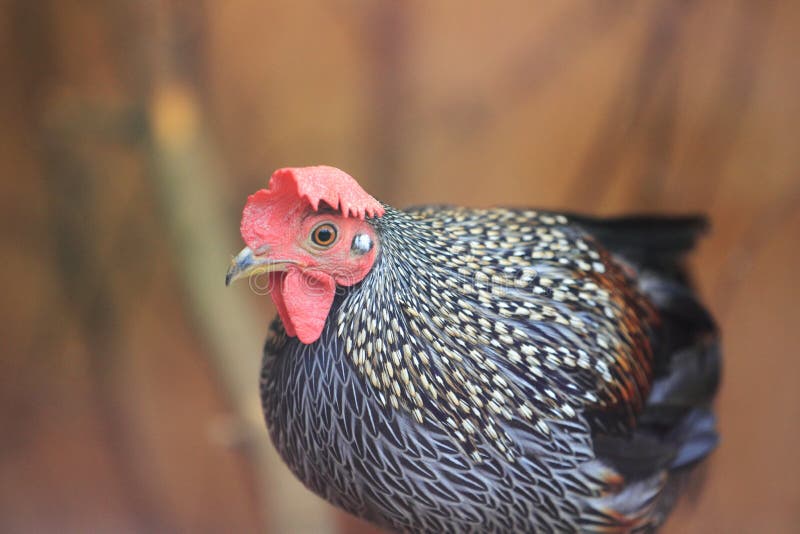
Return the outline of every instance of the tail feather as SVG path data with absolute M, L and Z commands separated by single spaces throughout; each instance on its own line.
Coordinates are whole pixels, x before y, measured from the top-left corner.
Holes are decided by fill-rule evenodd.
M 668 427 L 677 424 L 678 420 L 694 408 L 707 406 L 711 403 L 718 387 L 720 372 L 720 353 L 718 340 L 714 337 L 704 340 L 698 341 L 696 345 L 683 348 L 675 352 L 666 363 L 666 368 L 662 375 L 654 381 L 644 412 L 640 415 L 640 424 Z
M 672 470 L 681 469 L 692 465 L 707 456 L 718 444 L 719 436 L 716 430 L 716 416 L 707 408 L 699 408 L 694 410 L 683 419 L 678 427 L 671 432 L 669 439 L 680 444 L 676 454 L 670 466 Z
M 678 495 L 677 481 L 685 477 L 692 467 L 714 450 L 719 441 L 715 418 L 710 407 L 718 388 L 721 365 L 719 334 L 715 323 L 692 289 L 682 259 L 709 225 L 703 217 L 682 217 L 676 218 L 642 217 L 611 219 L 578 218 L 572 218 L 590 233 L 620 261 L 632 267 L 638 274 L 639 288 L 653 304 L 661 321 L 650 336 L 654 354 L 654 375 L 650 393 L 633 432 L 628 436 L 595 435 L 594 440 L 596 456 L 624 477 L 627 483 L 611 506 L 618 507 L 627 502 L 625 514 L 629 519 L 640 518 L 644 520 L 633 530 L 651 531 L 662 522 Z M 634 494 L 649 494 L 645 502 Z M 658 475 L 667 476 L 665 485 Z

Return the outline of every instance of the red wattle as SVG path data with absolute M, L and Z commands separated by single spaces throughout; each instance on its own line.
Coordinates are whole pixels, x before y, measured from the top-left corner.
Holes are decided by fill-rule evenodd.
M 335 295 L 336 284 L 332 277 L 322 272 L 316 272 L 306 273 L 296 269 L 290 269 L 281 276 L 271 294 L 287 333 L 291 336 L 297 336 L 300 341 L 306 344 L 310 344 L 319 339 L 323 329 Z
M 282 322 L 287 335 L 292 336 L 296 336 L 296 332 L 290 316 L 287 310 L 283 296 L 283 281 L 285 273 L 281 272 L 274 272 L 270 274 L 270 295 L 275 305 Z

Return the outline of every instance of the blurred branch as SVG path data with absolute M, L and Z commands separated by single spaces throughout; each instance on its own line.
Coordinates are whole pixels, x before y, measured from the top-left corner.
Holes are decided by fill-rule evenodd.
M 266 530 L 270 532 L 289 532 L 298 528 L 297 518 L 303 518 L 303 531 L 325 533 L 330 530 L 329 506 L 311 495 L 289 471 L 268 442 L 259 398 L 260 352 L 267 327 L 257 319 L 263 316 L 241 290 L 224 288 L 224 275 L 231 258 L 242 246 L 232 231 L 239 225 L 226 216 L 225 170 L 217 154 L 194 90 L 205 76 L 199 59 L 203 8 L 196 12 L 193 4 L 190 18 L 198 20 L 187 25 L 187 12 L 182 3 L 167 1 L 159 12 L 155 28 L 157 45 L 151 61 L 155 71 L 151 88 L 149 114 L 153 134 L 151 152 L 154 167 L 150 173 L 164 209 L 164 215 L 194 320 L 209 346 L 213 365 L 235 411 L 234 419 L 219 421 L 208 431 L 226 445 L 241 445 L 250 462 L 256 483 Z
M 233 238 L 236 224 L 225 216 L 224 172 L 217 158 L 193 97 L 188 88 L 166 78 L 155 84 L 150 113 L 154 131 L 152 154 L 154 167 L 152 175 L 163 205 L 169 207 L 164 212 L 191 310 L 200 331 L 210 345 L 209 353 L 222 385 L 230 398 L 236 413 L 236 420 L 209 429 L 226 441 L 239 442 L 247 453 L 259 485 L 258 492 L 262 500 L 262 513 L 269 509 L 268 532 L 286 532 L 297 526 L 296 518 L 303 517 L 307 531 L 325 533 L 330 527 L 326 505 L 312 498 L 281 462 L 274 449 L 268 443 L 259 401 L 260 349 L 267 326 L 256 319 L 261 316 L 251 299 L 244 298 L 243 293 L 224 288 L 224 274 L 231 257 L 242 245 Z
M 154 167 L 151 174 L 162 206 L 162 211 L 189 302 L 187 308 L 210 347 L 209 353 L 221 384 L 232 403 L 244 435 L 254 435 L 261 418 L 256 397 L 259 368 L 256 352 L 249 358 L 244 356 L 260 343 L 254 336 L 263 329 L 254 319 L 259 314 L 234 294 L 222 296 L 226 251 L 235 250 L 236 244 L 223 232 L 226 226 L 220 203 L 225 194 L 218 190 L 219 177 L 223 175 L 212 155 L 208 141 L 198 129 L 195 105 L 187 91 L 178 86 L 156 84 L 149 112 L 154 131 L 151 150 Z M 258 477 L 263 483 L 269 462 L 260 452 L 264 447 L 247 447 L 246 451 Z M 266 495 L 266 488 L 259 488 L 260 495 Z
M 691 166 L 702 170 L 702 179 L 692 181 L 690 185 L 701 190 L 692 193 L 701 199 L 701 205 L 710 205 L 724 181 L 720 178 L 736 142 L 747 123 L 748 110 L 753 106 L 755 90 L 762 77 L 758 74 L 763 65 L 776 3 L 771 1 L 755 3 L 742 1 L 736 11 L 736 26 L 728 33 L 729 41 L 725 47 L 726 55 L 716 78 L 718 86 L 714 91 L 714 105 L 702 116 L 687 160 Z
M 577 175 L 572 178 L 572 189 L 569 196 L 570 201 L 580 206 L 589 206 L 602 200 L 617 174 L 616 169 L 623 160 L 622 153 L 630 148 L 634 139 L 644 136 L 649 142 L 650 151 L 646 160 L 648 167 L 644 173 L 644 180 L 660 180 L 674 140 L 674 129 L 677 82 L 676 78 L 675 51 L 680 43 L 681 32 L 685 31 L 685 22 L 695 4 L 691 2 L 663 2 L 653 10 L 649 20 L 650 25 L 638 61 L 632 61 L 630 74 L 624 78 L 604 121 L 596 130 L 594 141 L 587 150 Z M 657 120 L 651 121 L 647 114 L 648 109 L 659 114 Z M 650 128 L 654 122 L 658 127 Z

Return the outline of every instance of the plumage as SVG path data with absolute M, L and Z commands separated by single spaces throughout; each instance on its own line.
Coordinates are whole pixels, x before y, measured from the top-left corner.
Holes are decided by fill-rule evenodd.
M 718 335 L 714 323 L 688 286 L 680 261 L 705 226 L 701 218 L 604 220 L 525 209 L 473 209 L 439 206 L 397 210 L 385 205 L 361 219 L 356 205 L 346 211 L 298 197 L 297 204 L 336 223 L 354 262 L 366 254 L 375 255 L 360 279 L 339 279 L 316 340 L 291 336 L 299 312 L 281 312 L 266 343 L 260 387 L 265 417 L 273 443 L 294 474 L 313 491 L 346 510 L 394 531 L 500 532 L 649 531 L 661 524 L 673 503 L 678 475 L 706 456 L 718 442 L 710 405 L 717 385 L 719 369 Z M 280 285 L 277 299 L 295 298 Z M 312 262 L 301 249 L 296 265 Z M 267 225 L 275 222 L 254 218 L 248 225 Z

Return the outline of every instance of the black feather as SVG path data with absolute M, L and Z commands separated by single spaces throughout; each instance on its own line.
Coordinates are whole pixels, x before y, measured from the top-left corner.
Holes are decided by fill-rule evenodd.
M 641 270 L 652 270 L 671 278 L 686 281 L 682 261 L 686 253 L 693 249 L 698 239 L 708 230 L 710 225 L 708 219 L 702 215 L 672 216 L 655 216 L 651 215 L 598 218 L 576 215 L 569 215 L 570 220 L 582 227 L 611 252 Z
M 714 417 L 708 408 L 718 388 L 720 373 L 720 354 L 718 330 L 711 316 L 699 301 L 683 268 L 682 259 L 708 227 L 707 219 L 699 216 L 681 217 L 629 217 L 610 219 L 571 217 L 621 261 L 636 270 L 640 289 L 656 307 L 660 322 L 650 335 L 654 354 L 654 379 L 644 410 L 639 416 L 637 428 L 628 435 L 614 436 L 599 432 L 594 437 L 594 451 L 629 479 L 643 479 L 662 469 L 677 469 L 693 463 L 709 454 L 716 447 L 718 440 Z

